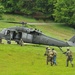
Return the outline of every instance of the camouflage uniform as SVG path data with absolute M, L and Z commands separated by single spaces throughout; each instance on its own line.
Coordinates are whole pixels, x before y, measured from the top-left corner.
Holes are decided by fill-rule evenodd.
M 49 50 L 49 54 L 48 54 L 51 65 L 52 67 L 53 65 L 53 58 L 54 54 L 52 50 Z
M 47 61 L 46 62 L 48 66 L 49 59 L 48 55 L 49 51 L 47 46 L 46 49 L 46 50 L 44 55 L 47 56 Z
M 46 62 L 48 66 L 48 62 L 50 62 L 52 67 L 53 63 L 53 53 L 50 49 L 46 48 L 46 51 L 44 55 L 48 56 L 47 57 L 47 61 Z
M 67 55 L 66 65 L 68 68 L 69 60 L 73 68 L 73 62 L 72 64 L 73 59 L 72 56 L 72 52 L 68 49 L 67 48 L 66 57 Z
M 22 47 L 23 45 L 23 41 L 24 40 L 20 39 L 19 43 Z

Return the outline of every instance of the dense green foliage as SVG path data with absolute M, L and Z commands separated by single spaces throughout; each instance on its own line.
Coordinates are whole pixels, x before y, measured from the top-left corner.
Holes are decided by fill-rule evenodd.
M 9 13 L 13 13 L 20 14 L 24 15 L 31 16 L 37 19 L 43 19 L 44 21 L 48 19 L 51 20 L 53 20 L 57 22 L 66 23 L 64 24 L 68 25 L 72 27 L 75 27 L 75 0 L 67 0 L 69 1 L 65 0 L 0 0 L 0 2 L 2 6 L 1 6 L 0 7 L 1 8 L 3 9 L 2 5 L 3 6 L 4 6 L 6 12 Z M 1 10 L 0 10 L 1 13 L 3 11 Z
M 75 5 L 75 0 L 67 0 L 69 1 L 65 0 L 57 0 L 57 4 L 56 2 L 55 7 L 56 9 L 54 11 L 55 21 L 60 22 L 67 23 L 65 24 L 71 25 L 75 27 L 74 24 L 75 26 L 75 7 L 74 9 Z
M 2 15 L 4 11 L 4 6 L 0 4 L 0 19 L 2 19 Z
M 28 15 L 32 15 L 33 17 L 38 18 L 39 15 L 40 18 L 51 18 L 52 17 L 54 5 L 52 4 L 57 0 L 2 0 L 1 2 L 3 6 L 4 4 L 4 6 L 6 10 L 6 12 L 15 13 Z M 40 16 L 41 16 L 42 17 L 40 17 Z

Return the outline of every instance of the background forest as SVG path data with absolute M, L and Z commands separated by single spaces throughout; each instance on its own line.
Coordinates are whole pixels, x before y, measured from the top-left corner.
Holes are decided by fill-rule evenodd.
M 2 19 L 1 13 L 2 15 L 3 11 L 5 13 L 10 13 L 24 15 L 32 17 L 38 20 L 39 19 L 43 19 L 44 21 L 47 20 L 53 20 L 53 21 L 61 23 L 65 23 L 65 24 L 75 28 L 75 0 L 67 0 L 69 1 L 65 0 L 0 0 L 0 19 Z

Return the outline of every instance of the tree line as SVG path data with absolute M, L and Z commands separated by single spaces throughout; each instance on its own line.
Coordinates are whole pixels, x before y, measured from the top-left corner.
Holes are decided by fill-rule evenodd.
M 37 19 L 43 19 L 44 21 L 48 19 L 48 20 L 52 20 L 56 22 L 62 23 L 66 23 L 64 24 L 68 25 L 72 27 L 75 27 L 75 0 L 0 0 L 0 14 L 4 13 L 3 12 L 7 13 L 11 13 L 25 15 L 33 17 Z M 1 14 L 0 16 L 1 18 Z

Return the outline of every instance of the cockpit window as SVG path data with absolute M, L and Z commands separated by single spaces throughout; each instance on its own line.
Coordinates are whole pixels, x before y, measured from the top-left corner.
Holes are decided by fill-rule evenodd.
M 3 34 L 8 30 L 5 28 L 0 32 Z

